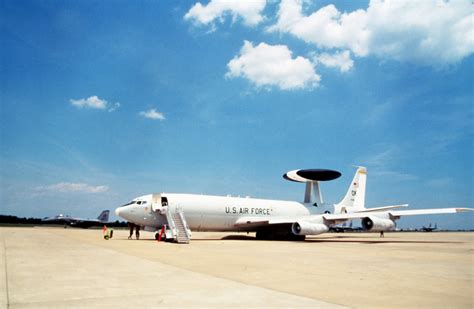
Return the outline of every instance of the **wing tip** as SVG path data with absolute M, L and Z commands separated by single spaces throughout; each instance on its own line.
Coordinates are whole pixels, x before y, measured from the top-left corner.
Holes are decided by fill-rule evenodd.
M 472 208 L 455 208 L 455 211 L 458 212 L 465 212 L 474 211 L 474 209 Z

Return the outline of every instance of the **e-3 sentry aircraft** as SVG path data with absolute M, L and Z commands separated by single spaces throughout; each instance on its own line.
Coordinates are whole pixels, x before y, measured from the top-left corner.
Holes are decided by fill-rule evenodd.
M 389 231 L 395 229 L 397 220 L 403 216 L 454 213 L 473 210 L 469 208 L 451 208 L 408 210 L 398 210 L 408 206 L 407 204 L 386 206 L 374 208 L 365 208 L 365 195 L 367 172 L 366 167 L 358 167 L 353 179 L 345 196 L 338 204 L 324 203 L 320 188 L 320 182 L 334 180 L 342 175 L 335 170 L 319 169 L 294 170 L 282 175 L 285 179 L 306 184 L 304 202 L 260 199 L 225 196 L 218 196 L 166 193 L 145 195 L 134 199 L 128 203 L 116 209 L 115 213 L 128 221 L 141 226 L 147 231 L 156 232 L 164 226 L 174 233 L 166 233 L 167 237 L 171 236 L 179 241 L 179 233 L 186 243 L 191 237 L 191 231 L 239 231 L 256 232 L 256 239 L 275 239 L 304 240 L 306 235 L 317 235 L 327 232 L 331 227 L 351 219 L 361 219 L 361 224 L 364 230 L 371 231 Z

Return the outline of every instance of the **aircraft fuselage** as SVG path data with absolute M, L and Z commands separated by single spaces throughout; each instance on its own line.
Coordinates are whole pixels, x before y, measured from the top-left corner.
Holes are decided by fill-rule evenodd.
M 272 200 L 224 196 L 217 196 L 186 194 L 176 194 L 164 193 L 160 195 L 160 202 L 158 202 L 157 194 L 143 196 L 135 199 L 136 203 L 120 207 L 116 211 L 117 215 L 137 224 L 147 227 L 151 230 L 153 227 L 157 230 L 164 224 L 166 224 L 166 217 L 159 212 L 164 206 L 169 207 L 171 211 L 182 210 L 185 215 L 189 228 L 196 231 L 234 231 L 240 229 L 235 227 L 239 219 L 249 217 L 263 219 L 274 219 L 280 217 L 287 217 L 302 218 L 327 211 L 329 205 L 324 204 L 316 207 L 312 204 L 308 204 L 291 201 Z M 250 227 L 245 227 L 240 230 L 257 230 Z M 165 201 L 163 206 L 161 201 Z

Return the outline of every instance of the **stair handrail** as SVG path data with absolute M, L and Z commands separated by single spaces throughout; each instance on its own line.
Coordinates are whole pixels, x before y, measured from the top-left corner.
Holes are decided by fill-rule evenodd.
M 184 228 L 184 231 L 188 240 L 190 240 L 192 236 L 191 232 L 189 228 L 186 220 L 185 219 L 184 214 L 181 210 L 178 214 L 180 218 Z
M 168 223 L 169 226 L 172 233 L 174 239 L 177 239 L 178 234 L 175 222 L 174 223 L 174 219 L 170 209 L 168 208 L 166 211 L 166 215 Z

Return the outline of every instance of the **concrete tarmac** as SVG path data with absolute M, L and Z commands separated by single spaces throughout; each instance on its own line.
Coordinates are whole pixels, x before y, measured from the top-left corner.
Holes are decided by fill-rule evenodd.
M 128 231 L 116 229 L 113 240 L 103 240 L 101 230 L 50 228 L 23 228 L 1 227 L 0 234 L 0 307 L 20 308 L 25 307 L 72 308 L 111 307 L 126 308 L 135 307 L 287 307 L 340 308 L 344 306 L 356 308 L 398 308 L 402 307 L 433 308 L 473 308 L 474 233 L 386 233 L 382 239 L 376 234 L 359 233 L 327 234 L 311 237 L 305 242 L 259 241 L 242 233 L 194 233 L 190 245 L 156 242 L 152 233 L 142 232 L 142 240 L 127 240 Z

